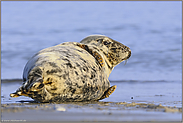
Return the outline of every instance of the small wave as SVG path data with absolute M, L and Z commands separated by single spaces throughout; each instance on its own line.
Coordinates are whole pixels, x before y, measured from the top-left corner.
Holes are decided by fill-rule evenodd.
M 178 82 L 176 81 L 175 81 L 171 80 L 173 81 L 161 80 L 108 80 L 111 82 L 148 82 L 146 83 L 153 82 Z
M 24 80 L 20 79 L 1 79 L 2 84 L 3 83 L 16 82 L 22 82 Z

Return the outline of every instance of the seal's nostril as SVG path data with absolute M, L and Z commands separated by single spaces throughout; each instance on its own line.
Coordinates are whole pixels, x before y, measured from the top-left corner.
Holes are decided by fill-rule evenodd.
M 131 50 L 129 48 L 128 53 L 127 59 L 130 58 L 131 54 Z

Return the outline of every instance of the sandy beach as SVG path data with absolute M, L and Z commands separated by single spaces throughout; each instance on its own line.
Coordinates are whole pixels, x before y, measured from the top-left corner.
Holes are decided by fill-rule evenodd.
M 180 121 L 181 111 L 183 111 L 179 108 L 162 106 L 160 105 L 149 104 L 139 103 L 131 103 L 129 104 L 121 102 L 116 103 L 110 102 L 88 102 L 86 103 L 76 103 L 54 104 L 39 104 L 33 103 L 7 104 L 3 104 L 2 107 L 2 121 L 11 121 L 15 120 L 26 121 Z
M 40 103 L 36 102 L 30 98 L 26 97 L 12 98 L 9 97 L 9 93 L 15 90 L 21 84 L 21 80 L 2 80 L 2 91 L 1 98 L 2 102 L 1 107 L 2 117 L 1 115 L 2 121 L 181 121 L 182 111 L 181 106 L 182 102 L 177 100 L 176 94 L 175 97 L 171 97 L 163 94 L 158 95 L 154 94 L 155 101 L 149 101 L 145 94 L 142 98 L 138 93 L 133 93 L 129 91 L 127 95 L 133 95 L 133 99 L 129 97 L 131 99 L 122 101 L 115 100 L 116 96 L 120 96 L 120 85 L 126 86 L 127 82 L 112 82 L 110 83 L 118 85 L 118 89 L 116 90 L 115 94 L 106 99 L 100 101 L 94 102 L 74 102 L 76 103 L 71 102 L 55 104 L 44 103 Z M 137 91 L 142 84 L 142 82 L 136 82 L 135 85 L 137 88 L 132 90 L 133 92 Z M 150 81 L 148 85 L 154 86 Z M 131 82 L 131 86 L 133 89 L 133 82 Z M 168 88 L 162 90 L 166 92 Z M 148 94 L 150 98 L 152 92 Z M 164 100 L 165 96 L 167 101 Z M 172 93 L 177 94 L 175 92 Z M 118 99 L 121 100 L 123 99 Z

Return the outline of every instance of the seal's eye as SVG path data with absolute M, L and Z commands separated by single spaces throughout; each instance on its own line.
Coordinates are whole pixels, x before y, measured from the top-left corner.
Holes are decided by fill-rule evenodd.
M 103 42 L 103 39 L 97 39 L 97 42 Z
M 105 45 L 111 44 L 111 42 L 105 41 L 102 43 Z

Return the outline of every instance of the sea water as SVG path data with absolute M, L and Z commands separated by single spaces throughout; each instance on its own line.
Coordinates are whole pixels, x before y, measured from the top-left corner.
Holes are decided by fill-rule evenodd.
M 97 34 L 103 34 L 130 47 L 132 54 L 126 65 L 124 62 L 116 66 L 110 75 L 109 80 L 158 80 L 173 81 L 175 80 L 182 81 L 182 64 L 181 66 L 182 58 L 182 34 L 181 1 L 163 1 L 159 2 L 157 1 L 147 2 L 133 1 L 129 2 L 121 1 L 75 1 L 77 2 L 71 1 L 44 1 L 40 2 L 36 1 L 2 1 L 1 18 L 1 79 L 7 79 L 22 78 L 23 69 L 28 60 L 36 53 L 40 50 L 49 47 L 65 42 L 73 41 L 75 42 L 79 42 L 88 35 Z

